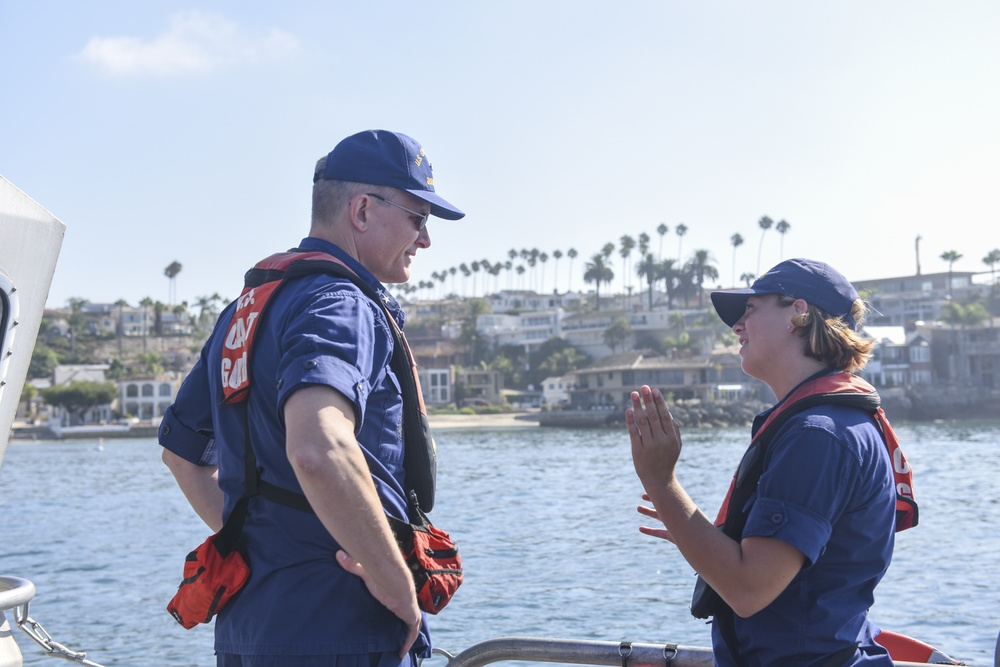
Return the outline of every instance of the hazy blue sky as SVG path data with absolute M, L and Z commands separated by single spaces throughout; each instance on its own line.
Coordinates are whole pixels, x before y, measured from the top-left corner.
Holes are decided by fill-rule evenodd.
M 177 301 L 239 293 L 243 271 L 263 255 L 295 245 L 307 230 L 312 167 L 342 137 L 367 128 L 399 129 L 422 142 L 434 166 L 438 191 L 469 214 L 460 223 L 431 219 L 432 247 L 415 258 L 413 281 L 472 260 L 504 261 L 509 249 L 577 250 L 572 287 L 583 288 L 583 266 L 604 244 L 646 232 L 659 255 L 658 224 L 668 225 L 662 256 L 687 260 L 695 249 L 712 253 L 723 286 L 793 255 L 828 260 L 854 280 L 915 273 L 917 234 L 923 273 L 948 271 L 942 252 L 961 252 L 955 270 L 986 271 L 982 258 L 1000 243 L 1000 5 L 991 1 L 683 2 L 666 1 L 370 2 L 38 1 L 0 0 L 0 173 L 69 226 L 48 305 L 79 296 L 95 302 L 170 300 L 164 268 L 175 259 L 184 266 L 176 282 Z M 548 260 L 543 290 L 569 287 L 568 260 Z M 763 214 L 792 225 L 784 238 L 757 225 Z M 613 262 L 618 287 L 624 264 L 616 253 Z M 729 238 L 737 232 L 746 240 L 735 252 Z

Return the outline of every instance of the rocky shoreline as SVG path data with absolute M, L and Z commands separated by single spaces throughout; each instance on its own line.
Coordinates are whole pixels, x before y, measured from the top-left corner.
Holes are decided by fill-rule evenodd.
M 986 391 L 957 387 L 943 388 L 924 387 L 915 389 L 885 389 L 879 392 L 883 408 L 892 422 L 922 422 L 957 419 L 1000 420 L 1000 391 Z M 720 403 L 675 403 L 670 405 L 671 414 L 681 426 L 689 428 L 706 428 L 736 426 L 750 426 L 755 415 L 768 408 L 772 404 L 760 401 L 718 402 Z M 538 423 L 543 426 L 564 427 L 620 427 L 624 425 L 624 410 L 571 411 L 538 412 Z
M 1000 419 L 1000 391 L 986 392 L 954 387 L 944 389 L 927 387 L 907 390 L 886 389 L 880 392 L 883 407 L 891 421 L 898 423 L 907 421 L 918 422 L 958 419 Z M 618 410 L 584 410 L 536 411 L 475 414 L 430 414 L 428 419 L 432 429 L 500 429 L 534 427 L 591 428 L 624 428 L 624 409 Z M 769 407 L 769 403 L 758 401 L 742 401 L 719 403 L 675 403 L 670 406 L 671 413 L 683 428 L 714 428 L 734 426 L 750 426 L 755 415 Z M 12 441 L 50 440 L 77 438 L 156 437 L 157 427 L 149 425 L 136 425 L 126 431 L 101 432 L 91 428 L 86 435 L 65 433 L 57 435 L 45 427 L 16 425 L 10 436 Z

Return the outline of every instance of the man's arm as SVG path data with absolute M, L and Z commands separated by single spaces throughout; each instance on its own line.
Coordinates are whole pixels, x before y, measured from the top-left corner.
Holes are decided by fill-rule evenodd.
M 202 466 L 194 464 L 164 448 L 162 452 L 162 459 L 174 476 L 183 493 L 198 515 L 209 527 L 213 532 L 217 532 L 224 526 L 222 520 L 224 497 L 218 485 L 218 468 L 214 466 Z
M 355 437 L 355 422 L 353 404 L 339 392 L 324 386 L 310 386 L 293 392 L 284 407 L 287 456 L 305 495 L 324 526 L 350 557 L 338 554 L 338 561 L 349 571 L 361 577 L 374 597 L 407 624 L 408 633 L 400 655 L 406 654 L 418 635 L 422 619 L 411 575 L 392 534 L 367 463 Z

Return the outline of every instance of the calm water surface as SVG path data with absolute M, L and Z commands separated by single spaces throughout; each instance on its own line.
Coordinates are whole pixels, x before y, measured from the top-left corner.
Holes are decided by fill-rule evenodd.
M 499 431 L 439 430 L 439 498 L 432 519 L 450 532 L 461 547 L 467 580 L 447 609 L 431 620 L 436 646 L 455 653 L 485 639 L 517 635 L 708 646 L 709 628 L 687 612 L 694 574 L 671 545 L 637 533 L 643 519 L 634 511 L 642 489 L 633 471 L 625 431 L 529 429 Z M 10 444 L 0 474 L 0 573 L 32 579 L 38 591 L 29 611 L 55 639 L 103 664 L 157 667 L 214 665 L 211 627 L 182 630 L 163 609 L 178 584 L 184 555 L 207 535 L 159 459 L 160 447 L 152 440 L 91 440 Z M 921 638 L 971 665 L 991 665 L 1000 621 L 1000 597 L 997 528 L 1000 518 L 994 473 L 1000 466 L 1000 422 L 896 425 L 904 449 L 915 469 L 915 489 L 921 512 L 921 525 L 898 536 L 894 562 L 879 589 L 871 617 L 882 626 Z M 681 464 L 683 483 L 701 507 L 713 516 L 748 437 L 747 429 L 688 430 Z M 15 628 L 27 666 L 55 663 Z M 426 665 L 441 667 L 445 660 L 436 657 Z

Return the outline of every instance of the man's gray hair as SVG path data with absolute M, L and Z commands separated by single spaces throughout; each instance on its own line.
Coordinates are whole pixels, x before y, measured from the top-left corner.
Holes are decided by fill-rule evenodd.
M 373 193 L 382 196 L 390 195 L 390 187 L 340 180 L 319 179 L 314 181 L 312 197 L 312 225 L 329 226 L 354 197 L 360 194 Z M 322 174 L 325 170 L 327 160 L 327 156 L 323 156 L 316 163 L 314 175 Z

